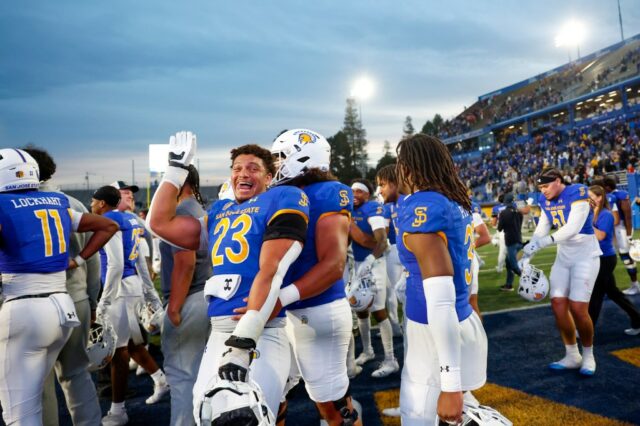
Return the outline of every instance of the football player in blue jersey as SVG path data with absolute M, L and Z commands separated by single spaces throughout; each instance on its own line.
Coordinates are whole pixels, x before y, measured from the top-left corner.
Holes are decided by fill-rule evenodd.
M 383 202 L 383 213 L 385 220 L 388 239 L 388 249 L 384 253 L 387 275 L 387 311 L 391 323 L 394 336 L 398 336 L 402 335 L 402 330 L 399 323 L 398 314 L 398 301 L 395 290 L 395 286 L 401 278 L 403 272 L 403 268 L 398 256 L 396 242 L 397 228 L 397 208 L 398 192 L 395 168 L 395 164 L 390 164 L 380 169 L 376 175 L 376 179 Z
M 469 287 L 472 281 L 473 235 L 471 204 L 466 188 L 457 175 L 450 153 L 444 144 L 435 137 L 419 134 L 402 140 L 397 147 L 398 160 L 397 169 L 401 192 L 409 194 L 399 206 L 399 255 L 409 274 L 406 287 L 407 341 L 408 348 L 402 373 L 400 403 L 403 425 L 423 425 L 434 424 L 437 416 L 444 421 L 458 423 L 462 420 L 463 392 L 481 387 L 486 382 L 487 339 L 480 319 L 469 303 Z
M 629 252 L 630 244 L 633 239 L 632 213 L 629 194 L 627 191 L 617 189 L 616 179 L 611 177 L 606 177 L 600 182 L 595 180 L 594 183 L 604 187 L 607 193 L 608 201 L 618 219 L 615 224 L 615 243 L 620 257 L 631 280 L 631 286 L 622 292 L 625 294 L 630 295 L 640 294 L 640 284 L 637 278 L 637 270 L 635 261 L 629 256 Z
M 111 408 L 102 421 L 102 425 L 125 425 L 128 421 L 125 405 L 130 355 L 150 374 L 154 382 L 154 394 L 147 398 L 146 403 L 151 404 L 158 402 L 169 390 L 164 374 L 145 348 L 140 328 L 138 322 L 137 307 L 143 300 L 142 283 L 136 269 L 138 234 L 137 222 L 135 218 L 116 209 L 120 199 L 120 192 L 112 186 L 104 186 L 95 191 L 92 197 L 91 208 L 92 212 L 106 217 L 118 223 L 120 229 L 109 241 L 100 252 L 103 289 L 96 313 L 97 318 L 106 316 L 114 327 L 117 336 L 116 349 L 111 364 L 112 396 Z
M 383 255 L 387 248 L 386 224 L 384 218 L 382 205 L 374 200 L 369 200 L 374 188 L 367 179 L 354 179 L 351 187 L 354 197 L 354 210 L 350 234 L 355 263 L 356 275 L 357 279 L 370 275 L 376 288 L 372 304 L 368 309 L 357 313 L 359 329 L 364 351 L 356 358 L 355 363 L 361 365 L 376 358 L 371 343 L 371 337 L 369 312 L 371 312 L 378 323 L 385 357 L 376 370 L 372 373 L 372 377 L 379 378 L 385 377 L 399 370 L 399 365 L 394 355 L 392 326 L 389 320 L 386 308 L 386 282 L 387 278 L 386 267 Z
M 65 270 L 83 265 L 118 229 L 117 224 L 99 216 L 72 210 L 66 197 L 62 193 L 38 191 L 40 181 L 38 164 L 26 151 L 15 149 L 0 149 L 0 233 L 2 242 L 0 246 L 0 270 L 5 301 L 0 312 L 0 400 L 5 424 L 42 425 L 42 397 L 44 380 L 51 371 L 59 353 L 75 327 L 81 325 L 73 301 L 67 292 Z M 75 258 L 69 259 L 70 234 L 75 231 L 80 232 L 92 231 L 93 235 Z
M 594 284 L 599 271 L 601 251 L 592 226 L 593 213 L 590 208 L 588 190 L 587 186 L 580 184 L 566 185 L 559 170 L 550 168 L 544 170 L 538 177 L 536 182 L 541 192 L 539 203 L 542 213 L 532 239 L 523 249 L 524 255 L 520 262 L 522 266 L 539 250 L 554 243 L 558 244 L 556 258 L 550 272 L 550 295 L 553 313 L 566 351 L 565 357 L 548 365 L 553 370 L 580 369 L 581 375 L 590 376 L 595 373 L 596 365 L 593 353 L 593 325 L 588 309 Z M 580 335 L 583 351 L 581 357 L 576 341 L 576 327 Z M 553 224 L 558 229 L 555 233 L 549 234 Z
M 277 169 L 272 186 L 291 185 L 302 189 L 309 199 L 310 207 L 306 243 L 299 257 L 291 267 L 285 279 L 279 299 L 287 314 L 287 332 L 290 338 L 295 358 L 310 398 L 314 401 L 322 417 L 329 425 L 362 424 L 351 402 L 346 362 L 352 324 L 350 308 L 345 296 L 345 287 L 342 277 L 346 259 L 350 218 L 353 207 L 352 189 L 338 181 L 330 172 L 330 146 L 323 136 L 314 131 L 305 129 L 295 129 L 283 133 L 274 140 L 271 151 L 276 161 Z
M 275 169 L 270 151 L 255 145 L 245 145 L 231 151 L 231 180 L 236 200 L 219 200 L 212 206 L 207 215 L 199 220 L 192 217 L 176 216 L 177 195 L 187 175 L 187 167 L 195 155 L 196 137 L 190 132 L 181 132 L 170 138 L 170 164 L 152 202 L 148 220 L 151 230 L 167 242 L 188 249 L 207 247 L 211 257 L 213 275 L 205 284 L 205 296 L 209 299 L 208 313 L 211 318 L 212 331 L 203 356 L 194 390 L 194 416 L 199 423 L 204 395 L 221 379 L 235 381 L 254 381 L 261 387 L 271 412 L 277 412 L 290 367 L 290 346 L 284 330 L 284 313 L 280 312 L 278 298 L 285 273 L 301 252 L 306 235 L 309 212 L 309 199 L 300 189 L 290 186 L 278 186 L 266 191 L 274 175 Z M 239 321 L 234 321 L 233 316 L 247 304 L 247 310 Z M 249 372 L 249 366 L 256 352 L 260 354 L 253 363 Z

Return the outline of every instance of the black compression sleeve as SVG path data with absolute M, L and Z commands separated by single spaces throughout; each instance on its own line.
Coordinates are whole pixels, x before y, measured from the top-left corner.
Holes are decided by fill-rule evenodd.
M 277 216 L 270 222 L 266 229 L 263 237 L 263 241 L 278 239 L 291 239 L 305 243 L 307 228 L 307 223 L 301 215 L 293 213 L 286 213 Z

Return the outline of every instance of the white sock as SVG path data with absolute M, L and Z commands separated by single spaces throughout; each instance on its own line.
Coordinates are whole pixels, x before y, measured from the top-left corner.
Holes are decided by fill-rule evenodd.
M 356 369 L 355 368 L 356 364 L 355 363 L 355 340 L 352 332 L 350 339 L 350 340 L 347 357 L 347 365 L 350 370 Z
M 630 284 L 633 286 L 640 286 L 640 283 L 637 281 L 635 281 Z
M 111 407 L 109 411 L 113 414 L 119 414 L 126 413 L 125 404 L 124 400 L 123 402 L 118 403 L 112 402 Z
M 164 373 L 159 367 L 158 370 L 154 373 L 150 375 L 156 385 L 166 383 L 166 379 Z
M 370 320 L 368 317 L 363 319 L 362 318 L 358 318 L 359 329 L 363 346 L 363 352 L 371 352 L 373 351 L 371 343 L 371 335 L 370 331 L 371 327 L 370 324 Z
M 379 326 L 382 343 L 386 360 L 394 359 L 393 339 L 393 335 L 391 323 L 388 318 L 383 321 L 379 323 Z
M 584 346 L 583 347 L 583 357 L 588 358 L 593 358 L 593 346 L 588 347 Z
M 577 343 L 576 344 L 570 345 L 565 345 L 566 353 L 566 357 L 568 357 L 575 358 L 580 356 L 580 354 Z

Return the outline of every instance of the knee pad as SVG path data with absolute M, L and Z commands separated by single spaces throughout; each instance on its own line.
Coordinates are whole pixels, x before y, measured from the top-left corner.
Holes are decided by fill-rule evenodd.
M 333 401 L 334 408 L 339 412 L 343 420 L 342 423 L 343 426 L 353 426 L 358 419 L 358 413 L 355 409 L 350 410 L 347 403 L 347 399 L 350 395 L 349 387 L 344 396 L 336 401 Z

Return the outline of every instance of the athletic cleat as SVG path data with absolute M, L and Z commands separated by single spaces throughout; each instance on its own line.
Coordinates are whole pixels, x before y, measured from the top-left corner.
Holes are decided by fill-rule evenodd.
M 169 385 L 165 382 L 154 385 L 154 393 L 150 397 L 146 399 L 146 404 L 150 405 L 159 402 L 164 396 L 164 395 L 168 393 L 170 389 Z
M 109 411 L 106 416 L 102 418 L 101 426 L 122 426 L 128 424 L 128 417 L 126 412 L 118 413 L 120 414 L 115 414 Z
M 582 365 L 579 371 L 581 375 L 586 376 L 592 376 L 595 374 L 596 368 L 596 363 L 594 358 L 592 357 L 584 357 L 583 360 Z
M 623 290 L 623 294 L 628 295 L 635 295 L 640 294 L 640 284 L 634 283 L 632 283 L 630 287 L 627 289 Z
M 390 417 L 399 417 L 401 416 L 400 407 L 394 407 L 392 408 L 387 408 L 382 410 L 382 414 L 385 416 Z
M 362 372 L 362 367 L 358 365 L 354 365 L 354 367 L 353 368 L 349 368 L 347 369 L 348 377 L 349 379 L 353 379 Z
M 640 334 L 640 328 L 629 328 L 624 330 L 624 333 L 631 336 L 635 336 L 639 334 Z
M 371 377 L 376 378 L 382 378 L 386 377 L 395 372 L 399 371 L 399 365 L 396 359 L 395 358 L 387 360 L 384 360 L 379 366 L 371 375 Z
M 374 359 L 375 359 L 375 354 L 372 349 L 371 351 L 365 351 L 363 352 L 356 358 L 355 363 L 358 365 L 362 365 Z
M 553 370 L 557 370 L 576 369 L 580 368 L 582 365 L 582 358 L 579 354 L 577 357 L 570 357 L 566 356 L 559 361 L 549 364 L 549 368 Z

